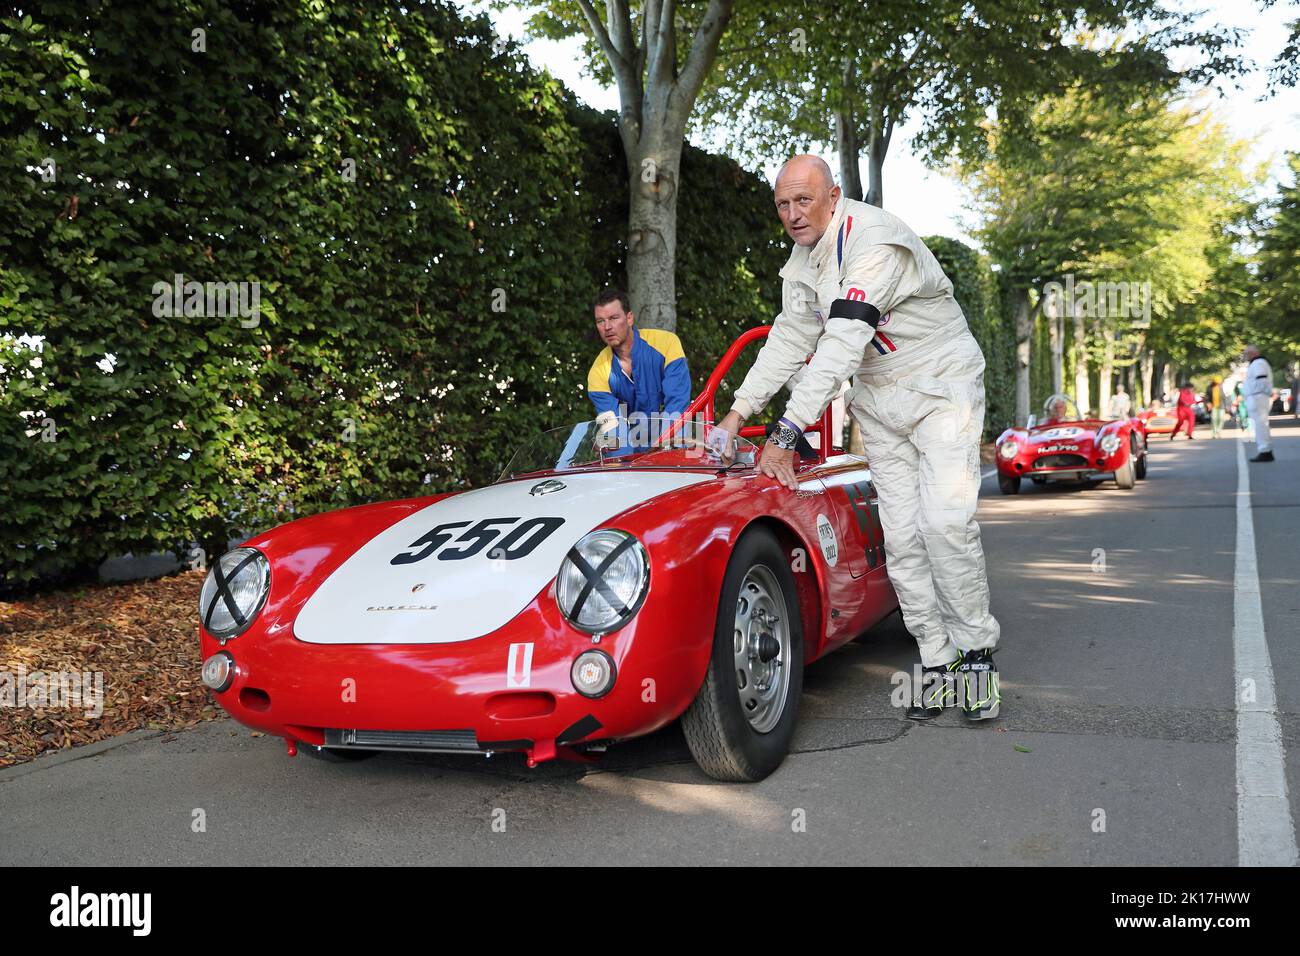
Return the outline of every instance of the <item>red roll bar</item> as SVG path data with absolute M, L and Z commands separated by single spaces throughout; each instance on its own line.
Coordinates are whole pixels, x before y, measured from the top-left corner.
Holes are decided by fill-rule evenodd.
M 766 338 L 771 330 L 771 326 L 764 325 L 749 329 L 741 334 L 730 346 L 713 371 L 703 389 L 678 420 L 666 429 L 660 440 L 671 436 L 684 421 L 693 420 L 701 416 L 708 423 L 716 423 L 714 399 L 717 390 L 739 356 L 750 344 Z M 829 402 L 818 420 L 805 428 L 805 435 L 812 433 L 820 434 L 817 463 L 824 463 L 832 451 L 841 452 L 840 448 L 831 449 L 832 433 L 832 410 Z M 765 437 L 765 427 L 760 424 L 741 428 L 740 437 L 761 439 Z

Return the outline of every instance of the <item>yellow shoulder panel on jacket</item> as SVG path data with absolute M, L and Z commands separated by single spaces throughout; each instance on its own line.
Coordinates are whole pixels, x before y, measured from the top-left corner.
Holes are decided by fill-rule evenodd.
M 612 367 L 612 349 L 607 345 L 598 355 L 589 372 L 588 383 L 588 391 L 610 391 L 609 379 Z
M 684 352 L 679 338 L 673 332 L 656 329 L 645 329 L 640 331 L 641 337 L 657 351 L 664 356 L 665 365 L 669 364 L 679 358 L 684 358 Z

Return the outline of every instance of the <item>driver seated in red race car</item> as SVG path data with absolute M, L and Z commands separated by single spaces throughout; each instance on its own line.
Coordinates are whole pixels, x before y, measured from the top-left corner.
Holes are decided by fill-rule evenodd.
M 1063 394 L 1057 394 L 1050 397 L 1045 403 L 1043 425 L 1054 425 L 1068 422 L 1079 421 L 1080 417 L 1071 398 Z

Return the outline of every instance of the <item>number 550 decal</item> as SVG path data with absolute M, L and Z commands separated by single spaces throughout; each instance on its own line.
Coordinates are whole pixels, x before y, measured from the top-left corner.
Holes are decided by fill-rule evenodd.
M 519 517 L 483 519 L 457 536 L 455 531 L 471 523 L 467 521 L 452 522 L 437 526 L 412 543 L 407 551 L 393 557 L 389 563 L 396 565 L 416 563 L 437 553 L 438 560 L 459 560 L 471 558 L 480 553 L 507 529 L 503 527 L 520 521 Z M 527 520 L 510 530 L 487 556 L 494 559 L 514 560 L 525 557 L 564 523 L 564 519 L 559 517 L 542 517 Z M 453 541 L 460 547 L 442 547 Z

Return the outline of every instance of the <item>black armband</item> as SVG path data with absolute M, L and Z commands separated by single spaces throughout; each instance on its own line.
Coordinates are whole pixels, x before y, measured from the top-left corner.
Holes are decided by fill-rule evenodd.
M 878 326 L 881 316 L 880 311 L 875 307 L 863 301 L 840 298 L 833 300 L 829 312 L 828 319 L 839 318 L 844 318 L 866 322 L 874 329 Z

